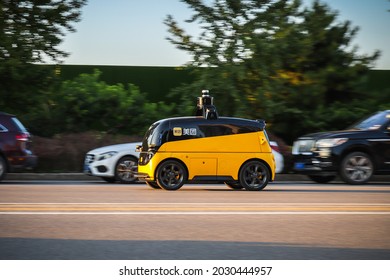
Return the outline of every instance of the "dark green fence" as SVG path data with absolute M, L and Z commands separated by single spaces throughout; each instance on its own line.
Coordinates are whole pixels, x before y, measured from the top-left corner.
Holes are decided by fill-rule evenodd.
M 151 101 L 165 101 L 165 96 L 172 89 L 184 83 L 190 83 L 194 79 L 189 70 L 183 67 L 166 67 L 144 66 L 110 66 L 88 65 L 60 65 L 55 67 L 61 80 L 69 80 L 74 78 L 83 73 L 93 73 L 94 69 L 98 69 L 102 72 L 101 79 L 108 84 L 114 84 L 121 83 L 126 86 L 129 82 L 141 88 L 141 92 L 147 92 Z M 367 82 L 367 91 L 390 89 L 390 70 L 370 70 Z
M 56 73 L 60 76 L 61 80 L 69 80 L 74 78 L 83 73 L 93 73 L 94 69 L 99 69 L 102 73 L 100 79 L 108 84 L 114 84 L 121 83 L 126 86 L 129 83 L 136 85 L 140 88 L 141 92 L 148 93 L 148 99 L 153 102 L 162 101 L 169 101 L 166 96 L 172 88 L 174 88 L 184 83 L 190 83 L 193 79 L 188 69 L 177 67 L 158 67 L 136 66 L 107 66 L 85 65 L 61 65 L 56 67 Z

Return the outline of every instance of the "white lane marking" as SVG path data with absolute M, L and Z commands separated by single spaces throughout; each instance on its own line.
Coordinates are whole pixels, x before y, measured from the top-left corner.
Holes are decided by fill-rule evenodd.
M 0 203 L 0 205 L 250 205 L 248 206 L 254 205 L 259 206 L 276 205 L 308 206 L 343 206 L 390 206 L 390 203 L 287 203 L 261 203 L 263 202 L 253 203 L 249 202 L 249 203 L 244 202 L 240 203 L 232 203 L 220 202 L 222 203 L 216 202 L 217 203 L 211 202 L 188 202 L 190 203 L 182 202 L 171 202 L 173 203 L 167 202 L 168 203 L 160 202 L 155 203 L 143 202 L 116 203 L 108 203 L 110 202 L 104 203 L 75 203 L 49 202 L 37 203 L 31 202 L 33 203 L 25 202 L 20 203 L 18 202 L 9 202 L 5 203 Z
M 58 209 L 51 209 L 36 211 L 12 211 L 10 208 L 9 211 L 0 211 L 0 215 L 389 215 L 390 211 L 370 211 L 363 209 L 356 211 L 344 211 L 340 209 L 333 209 L 335 210 L 326 209 L 323 211 L 314 210 L 302 211 L 283 211 L 254 211 L 250 209 L 247 211 L 238 211 L 235 209 L 220 211 L 197 211 L 196 206 L 231 206 L 229 207 L 240 206 L 268 208 L 266 206 L 278 206 L 282 208 L 294 207 L 294 206 L 302 208 L 309 207 L 321 207 L 325 206 L 340 207 L 348 207 L 352 206 L 357 207 L 371 206 L 382 207 L 389 207 L 390 203 L 211 203 L 207 202 L 193 203 L 158 203 L 0 203 L 0 208 L 3 206 L 40 206 L 38 205 L 47 206 L 103 206 L 139 206 L 143 208 L 146 206 L 166 206 L 164 207 L 181 206 L 194 207 L 193 211 L 172 211 L 162 211 L 158 209 L 147 211 L 127 211 L 123 209 L 124 211 L 119 210 L 99 211 L 88 211 L 88 209 L 83 209 L 84 211 L 59 211 L 55 211 Z
M 346 212 L 342 211 L 334 212 L 329 211 L 321 212 L 317 211 L 311 212 L 293 212 L 295 211 L 289 212 L 237 212 L 231 211 L 233 212 L 0 212 L 0 215 L 390 215 L 390 212 Z

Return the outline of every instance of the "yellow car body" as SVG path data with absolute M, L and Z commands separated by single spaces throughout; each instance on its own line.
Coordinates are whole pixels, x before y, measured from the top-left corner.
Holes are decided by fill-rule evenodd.
M 266 132 L 264 128 L 264 122 L 233 118 L 220 118 L 216 120 L 207 120 L 201 117 L 188 117 L 186 118 L 175 118 L 162 120 L 153 124 L 147 133 L 143 142 L 138 167 L 139 177 L 153 186 L 171 189 L 163 184 L 160 177 L 166 176 L 165 180 L 173 182 L 177 172 L 176 167 L 172 166 L 163 170 L 158 169 L 162 164 L 168 161 L 174 165 L 178 162 L 178 169 L 183 169 L 183 179 L 181 183 L 200 180 L 224 182 L 236 188 L 240 188 L 240 171 L 245 163 L 252 162 L 258 167 L 252 167 L 252 173 L 258 172 L 260 176 L 267 176 L 265 184 L 275 179 L 275 162 Z M 262 171 L 264 175 L 261 175 L 259 169 L 267 169 Z M 252 176 L 255 181 L 255 175 L 247 173 Z

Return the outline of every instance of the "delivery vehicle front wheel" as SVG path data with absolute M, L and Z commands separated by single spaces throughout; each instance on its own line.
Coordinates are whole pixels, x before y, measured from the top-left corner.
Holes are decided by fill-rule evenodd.
M 157 168 L 156 177 L 157 184 L 162 188 L 166 190 L 177 190 L 181 188 L 187 179 L 187 170 L 183 164 L 176 160 L 167 160 L 160 164 L 161 165 Z

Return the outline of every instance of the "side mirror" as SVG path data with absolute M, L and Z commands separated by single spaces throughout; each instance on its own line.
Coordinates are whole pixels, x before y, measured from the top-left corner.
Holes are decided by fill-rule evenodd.
M 135 151 L 137 152 L 141 152 L 142 146 L 143 145 L 136 145 L 136 147 Z

